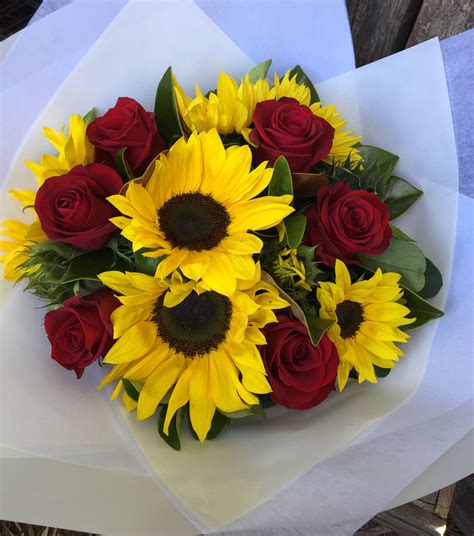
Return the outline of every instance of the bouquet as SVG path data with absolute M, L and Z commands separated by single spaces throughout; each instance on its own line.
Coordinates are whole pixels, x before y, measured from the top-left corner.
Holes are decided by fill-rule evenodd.
M 159 435 L 177 451 L 184 419 L 197 440 L 214 439 L 235 419 L 263 415 L 274 404 L 305 411 L 346 389 L 350 381 L 375 383 L 389 373 L 403 354 L 400 345 L 409 341 L 408 331 L 444 314 L 426 301 L 442 287 L 442 276 L 434 264 L 393 221 L 411 207 L 423 192 L 393 173 L 399 157 L 383 149 L 362 144 L 362 138 L 347 128 L 335 105 L 322 103 L 311 81 L 300 66 L 268 82 L 269 60 L 246 73 L 239 83 L 221 72 L 216 88 L 204 93 L 197 86 L 195 98 L 185 93 L 169 67 L 158 85 L 154 112 L 148 111 L 132 98 L 122 97 L 105 114 L 71 115 L 68 131 L 44 128 L 44 134 L 57 151 L 27 165 L 38 179 L 38 191 L 9 191 L 30 215 L 30 222 L 11 220 L 4 221 L 4 276 L 12 281 L 26 280 L 26 289 L 42 299 L 49 309 L 44 322 L 52 359 L 81 378 L 86 368 L 97 362 L 106 372 L 98 388 L 115 383 L 112 399 L 121 395 L 124 405 L 141 420 L 157 415 Z

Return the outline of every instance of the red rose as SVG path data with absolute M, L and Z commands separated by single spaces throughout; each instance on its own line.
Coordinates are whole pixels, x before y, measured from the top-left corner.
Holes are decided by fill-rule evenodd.
M 315 257 L 328 266 L 334 266 L 336 257 L 348 264 L 355 264 L 359 261 L 354 260 L 354 255 L 361 253 L 369 255 L 377 255 L 383 252 L 388 246 L 393 233 L 389 224 L 389 209 L 375 194 L 364 190 L 351 190 L 347 183 L 341 180 L 332 187 L 325 186 L 319 190 L 316 202 L 306 212 L 307 220 L 307 238 L 310 244 L 318 246 L 315 251 Z
M 153 112 L 147 112 L 136 100 L 126 97 L 120 97 L 113 108 L 109 109 L 104 115 L 95 119 L 87 128 L 87 136 L 96 149 L 95 161 L 111 164 L 118 150 L 126 146 L 125 157 L 133 172 L 139 173 L 144 172 L 147 166 L 159 153 L 167 148 L 158 131 Z
M 313 345 L 308 335 L 306 326 L 286 311 L 277 315 L 278 323 L 271 324 L 263 330 L 268 344 L 259 348 L 267 371 L 269 381 L 273 391 L 271 397 L 274 402 L 292 409 L 304 410 L 315 406 L 325 400 L 334 387 L 339 361 L 335 346 L 325 334 L 317 346 Z
M 67 369 L 75 371 L 78 379 L 82 376 L 84 369 L 98 359 L 101 355 L 105 355 L 113 343 L 113 331 L 110 316 L 114 309 L 118 307 L 120 303 L 111 290 L 101 290 L 82 298 L 78 296 L 66 300 L 61 308 L 48 312 L 45 317 L 45 329 L 52 348 L 51 358 Z
M 123 183 L 117 172 L 103 164 L 91 164 L 86 166 L 78 165 L 71 169 L 66 175 L 50 178 L 40 187 L 36 195 L 35 208 L 43 230 L 49 239 L 56 241 L 70 244 L 80 249 L 90 251 L 102 249 L 117 229 L 109 220 L 119 213 L 106 199 L 108 196 L 119 193 Z
M 317 163 L 324 159 L 329 153 L 333 144 L 334 128 L 325 120 L 313 114 L 310 108 L 300 104 L 295 99 L 285 97 L 278 100 L 270 100 L 261 102 L 256 105 L 253 117 L 254 127 L 249 136 L 250 140 L 257 146 L 254 150 L 254 158 L 257 164 L 268 159 L 272 165 L 278 157 L 282 155 L 286 158 L 292 172 L 307 172 Z

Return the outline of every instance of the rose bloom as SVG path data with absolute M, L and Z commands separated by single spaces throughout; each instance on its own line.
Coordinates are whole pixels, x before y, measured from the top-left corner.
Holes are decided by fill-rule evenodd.
M 320 404 L 334 389 L 339 360 L 336 348 L 325 334 L 317 346 L 313 346 L 308 334 L 306 326 L 295 318 L 287 309 L 277 315 L 278 323 L 271 324 L 263 330 L 268 344 L 259 348 L 268 376 L 268 380 L 273 390 L 271 397 L 274 402 L 292 409 L 305 410 Z
M 251 142 L 257 146 L 254 150 L 254 159 L 257 164 L 267 159 L 272 165 L 278 157 L 282 155 L 286 158 L 292 172 L 307 172 L 317 163 L 324 159 L 329 153 L 333 144 L 334 128 L 324 119 L 314 115 L 310 108 L 299 103 L 296 99 L 284 97 L 278 100 L 267 100 L 257 104 L 253 116 L 254 127 L 249 136 Z
M 109 315 L 120 305 L 119 300 L 114 296 L 113 292 L 107 289 L 98 291 L 84 297 L 76 296 L 65 301 L 61 308 L 48 312 L 45 317 L 45 330 L 52 347 L 51 357 L 67 370 L 74 370 L 78 379 L 82 376 L 85 368 L 107 353 L 113 343 L 113 330 Z
M 309 244 L 318 246 L 315 251 L 315 257 L 327 266 L 334 266 L 337 257 L 346 264 L 355 264 L 359 261 L 353 258 L 356 254 L 377 255 L 382 253 L 389 245 L 393 233 L 389 224 L 389 209 L 379 198 L 375 193 L 359 190 L 351 190 L 347 183 L 341 180 L 331 187 L 325 186 L 319 190 L 316 201 L 306 212 L 307 220 L 306 234 Z
M 69 244 L 86 251 L 93 251 L 102 249 L 118 229 L 108 220 L 120 213 L 106 200 L 108 196 L 119 193 L 123 184 L 122 180 L 116 171 L 102 164 L 91 164 L 85 166 L 79 165 L 74 167 L 65 175 L 49 178 L 38 190 L 35 201 L 35 207 L 42 229 L 49 239 Z
M 146 111 L 136 100 L 126 97 L 120 97 L 113 108 L 109 109 L 104 115 L 95 119 L 87 128 L 87 136 L 96 149 L 95 161 L 113 165 L 113 158 L 120 149 L 126 147 L 125 158 L 134 173 L 139 174 L 145 171 L 147 166 L 159 153 L 167 148 L 165 143 L 160 135 L 154 118 L 156 114 Z

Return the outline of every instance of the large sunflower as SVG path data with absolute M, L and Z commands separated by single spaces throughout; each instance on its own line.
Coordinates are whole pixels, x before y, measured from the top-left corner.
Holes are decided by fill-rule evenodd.
M 174 78 L 174 87 L 179 113 L 188 130 L 192 132 L 204 132 L 216 127 L 220 135 L 241 134 L 248 141 L 255 108 L 257 103 L 264 101 L 288 97 L 296 99 L 302 105 L 309 106 L 313 114 L 325 119 L 335 129 L 333 145 L 330 152 L 324 161 L 333 164 L 343 164 L 350 155 L 352 165 L 356 164 L 362 159 L 354 146 L 363 139 L 359 136 L 354 136 L 352 130 L 344 130 L 347 124 L 337 111 L 335 105 L 321 105 L 320 101 L 310 105 L 311 97 L 310 91 L 307 86 L 296 81 L 297 75 L 291 76 L 288 70 L 282 79 L 275 73 L 274 78 L 274 84 L 271 88 L 267 80 L 259 80 L 254 83 L 250 82 L 248 74 L 242 79 L 240 85 L 228 75 L 222 72 L 219 77 L 216 92 L 211 92 L 206 97 L 196 85 L 196 98 L 191 98 L 186 95 L 179 83 Z
M 401 326 L 413 323 L 416 318 L 406 318 L 411 310 L 397 302 L 403 297 L 403 291 L 398 282 L 401 276 L 395 273 L 383 273 L 379 268 L 370 279 L 352 283 L 348 269 L 343 262 L 337 259 L 335 267 L 336 275 L 336 283 L 320 282 L 317 291 L 317 297 L 320 304 L 320 317 L 328 319 L 333 319 L 337 321 L 328 331 L 328 336 L 336 346 L 340 360 L 338 371 L 338 385 L 340 390 L 344 389 L 351 369 L 355 368 L 358 374 L 359 382 L 366 380 L 373 383 L 378 382 L 374 370 L 374 365 L 384 368 L 394 368 L 394 363 L 404 353 L 393 343 L 398 342 L 406 342 L 409 336 L 398 328 Z
M 40 163 L 26 162 L 27 167 L 36 175 L 39 188 L 48 178 L 65 174 L 76 165 L 92 163 L 94 157 L 93 148 L 86 136 L 87 121 L 77 114 L 70 117 L 70 126 L 68 135 L 64 134 L 64 128 L 59 132 L 47 127 L 43 128 L 43 134 L 58 151 L 56 156 L 44 154 Z M 0 234 L 10 239 L 0 241 L 0 249 L 6 253 L 0 257 L 0 262 L 4 262 L 4 278 L 15 281 L 25 275 L 25 270 L 21 268 L 21 264 L 27 259 L 26 255 L 28 246 L 41 242 L 47 239 L 46 235 L 42 232 L 40 223 L 35 214 L 34 221 L 30 224 L 15 220 L 7 220 L 1 223 L 4 229 L 0 229 Z M 9 190 L 10 195 L 22 204 L 26 208 L 33 209 L 35 200 L 36 192 L 31 190 Z
M 256 267 L 251 255 L 261 252 L 263 244 L 260 238 L 248 232 L 266 229 L 274 226 L 294 210 L 290 205 L 292 195 L 255 197 L 270 183 L 273 171 L 263 163 L 251 172 L 252 155 L 248 146 L 225 148 L 215 128 L 207 133 L 192 134 L 187 142 L 183 137 L 175 143 L 166 155 L 162 153 L 155 164 L 154 170 L 146 184 L 130 183 L 124 195 L 114 195 L 107 199 L 125 215 L 110 220 L 122 229 L 122 234 L 132 242 L 135 251 L 145 248 L 152 249 L 143 255 L 150 257 L 166 257 L 157 267 L 156 276 L 163 279 L 179 268 L 185 277 L 197 281 L 201 279 L 209 288 L 229 296 L 235 291 L 237 279 L 253 279 Z
M 237 290 L 230 296 L 203 289 L 199 283 L 182 281 L 176 274 L 169 282 L 138 273 L 104 272 L 99 276 L 102 282 L 119 293 L 119 300 L 124 304 L 113 312 L 112 320 L 116 342 L 105 357 L 104 362 L 115 366 L 98 387 L 103 386 L 120 377 L 142 383 L 137 406 L 137 417 L 140 421 L 153 415 L 166 394 L 170 393 L 164 429 L 167 434 L 170 422 L 177 410 L 189 403 L 191 423 L 200 440 L 204 441 L 209 430 L 216 408 L 225 412 L 238 411 L 259 403 L 257 395 L 270 392 L 271 388 L 265 376 L 265 369 L 256 346 L 267 343 L 260 329 L 276 319 L 273 309 L 284 308 L 287 304 L 270 285 L 260 281 L 260 268 L 258 264 L 253 281 L 239 281 Z M 120 379 L 112 397 L 120 393 L 123 384 Z M 173 307 L 167 307 L 167 297 L 173 293 Z M 133 406 L 129 400 L 127 405 L 131 410 Z

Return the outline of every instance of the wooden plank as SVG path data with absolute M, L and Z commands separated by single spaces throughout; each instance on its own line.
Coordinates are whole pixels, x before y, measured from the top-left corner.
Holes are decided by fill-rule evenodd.
M 417 507 L 411 503 L 407 504 L 377 515 L 376 519 L 387 527 L 404 536 L 440 536 L 440 529 L 445 526 L 446 522 L 433 514 Z
M 422 4 L 422 0 L 346 0 L 353 39 L 357 66 L 361 66 L 404 49 L 416 20 Z
M 474 2 L 471 0 L 424 0 L 413 28 L 407 43 L 407 47 L 420 43 L 434 37 L 445 38 L 467 30 L 473 27 L 474 15 Z
M 453 484 L 444 488 L 439 491 L 434 510 L 434 514 L 438 515 L 441 519 L 447 519 L 451 504 L 456 484 Z

